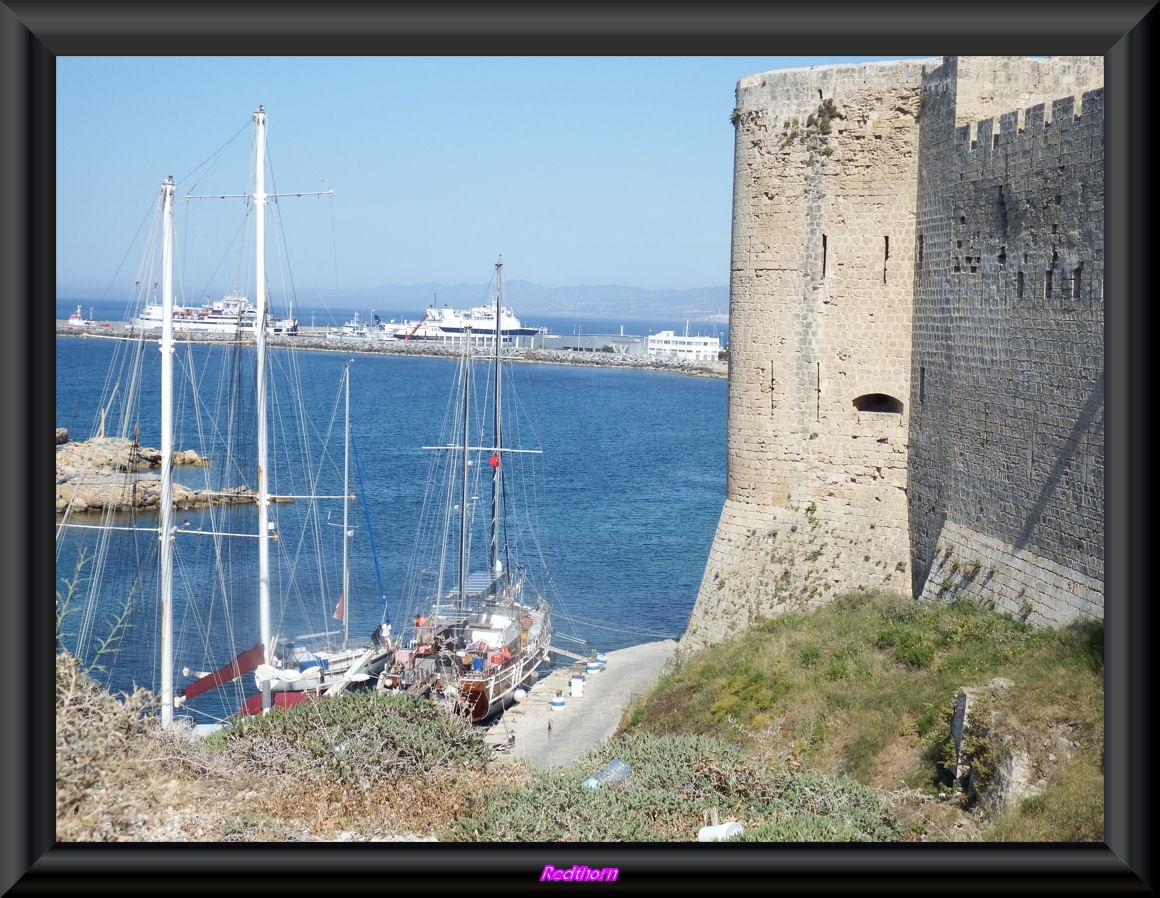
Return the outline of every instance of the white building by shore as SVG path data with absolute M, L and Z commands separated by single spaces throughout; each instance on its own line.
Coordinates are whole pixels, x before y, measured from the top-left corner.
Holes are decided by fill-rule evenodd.
M 647 342 L 647 352 L 649 356 L 670 357 L 693 361 L 717 361 L 721 350 L 719 337 L 690 336 L 686 333 L 678 336 L 672 329 L 649 335 Z

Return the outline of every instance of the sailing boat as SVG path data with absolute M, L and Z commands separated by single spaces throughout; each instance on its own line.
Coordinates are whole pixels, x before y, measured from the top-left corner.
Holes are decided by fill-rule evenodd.
M 351 442 L 349 362 L 342 374 L 346 395 L 343 489 L 337 496 L 319 495 L 325 477 L 313 462 L 319 447 L 329 463 L 328 439 L 296 433 L 309 418 L 308 405 L 296 382 L 295 349 L 284 349 L 280 369 L 293 372 L 285 390 L 267 383 L 265 206 L 276 194 L 265 192 L 265 110 L 254 112 L 254 193 L 242 194 L 254 216 L 256 297 L 260 298 L 254 342 L 239 332 L 216 344 L 182 343 L 183 392 L 175 397 L 175 362 L 173 178 L 163 181 L 159 236 L 161 245 L 160 474 L 156 481 L 134 468 L 123 474 L 125 495 L 157 495 L 157 503 L 103 511 L 101 524 L 88 524 L 66 509 L 58 527 L 58 569 L 94 564 L 94 574 L 75 577 L 65 597 L 65 609 L 80 596 L 81 629 L 65 635 L 69 650 L 113 679 L 159 682 L 160 724 L 169 728 L 179 707 L 186 716 L 203 715 L 219 724 L 231 714 L 263 712 L 314 697 L 339 694 L 371 681 L 365 666 L 390 648 L 380 639 L 353 646 L 349 640 L 350 598 L 348 543 L 354 532 L 347 514 L 353 497 L 349 482 Z M 147 394 L 144 334 L 138 334 L 118 346 L 111 360 L 111 392 L 101 397 L 99 434 L 104 435 L 106 411 L 135 448 L 142 420 L 149 430 L 157 405 L 140 417 L 140 402 Z M 175 410 L 190 414 L 182 423 L 182 434 L 196 434 L 205 464 L 194 469 L 206 481 L 197 495 L 208 498 L 179 527 L 175 525 Z M 317 508 L 332 500 L 342 500 L 343 583 L 333 615 L 328 606 L 337 553 L 311 560 L 307 535 L 326 537 Z M 92 623 L 115 601 L 125 610 L 115 635 L 101 640 Z M 318 617 L 342 620 L 342 632 L 286 636 L 311 627 Z M 193 680 L 182 690 L 175 684 L 178 656 L 210 671 L 179 669 Z M 293 426 L 267 421 L 269 399 L 293 418 Z M 107 654 L 125 647 L 131 658 L 106 670 Z M 144 257 L 151 266 L 157 259 L 151 242 Z M 157 521 L 136 522 L 157 507 Z M 138 643 L 126 639 L 129 633 L 150 634 Z M 82 541 L 92 535 L 99 541 L 94 551 Z M 254 489 L 233 485 L 255 477 Z M 136 281 L 143 290 L 155 281 L 150 277 Z M 206 395 L 217 385 L 222 395 Z
M 253 115 L 256 183 L 252 196 L 255 213 L 256 285 L 258 307 L 255 325 L 255 389 L 257 468 L 258 605 L 260 624 L 260 641 L 217 670 L 204 674 L 184 689 L 179 698 L 182 702 L 253 671 L 259 691 L 246 700 L 238 712 L 241 716 L 264 713 L 275 707 L 289 707 L 309 698 L 337 695 L 371 678 L 366 666 L 373 658 L 383 656 L 389 648 L 374 638 L 369 645 L 353 648 L 348 645 L 348 620 L 349 570 L 347 562 L 347 545 L 352 533 L 348 522 L 350 421 L 349 402 L 349 361 L 343 370 L 346 397 L 343 508 L 343 588 L 334 617 L 343 621 L 342 645 L 331 648 L 328 632 L 316 633 L 279 642 L 279 636 L 273 632 L 270 598 L 270 546 L 278 537 L 274 523 L 270 519 L 271 494 L 269 485 L 267 353 L 268 297 L 265 276 L 265 209 L 267 200 L 280 195 L 265 192 L 266 113 L 261 106 Z M 320 637 L 327 641 L 320 647 L 307 647 L 301 641 Z M 292 196 L 315 195 L 295 192 Z
M 351 646 L 349 639 L 350 596 L 349 543 L 355 532 L 349 520 L 349 503 L 356 498 L 349 486 L 350 456 L 350 361 L 344 364 L 342 384 L 345 396 L 344 439 L 342 539 L 342 586 L 332 618 L 341 621 L 341 635 L 325 631 L 284 638 L 272 635 L 269 653 L 256 646 L 240 654 L 227 665 L 198 679 L 183 690 L 177 701 L 183 702 L 244 674 L 253 672 L 259 691 L 248 698 L 238 710 L 239 716 L 257 715 L 270 707 L 289 707 L 308 699 L 339 695 L 346 691 L 362 687 L 371 678 L 370 663 L 388 653 L 390 647 L 382 637 L 383 629 L 378 630 L 368 645 Z M 271 692 L 270 704 L 263 707 L 263 695 L 266 688 Z
M 238 712 L 243 715 L 253 715 L 263 711 L 262 696 L 267 685 L 273 691 L 273 705 L 280 707 L 296 704 L 307 698 L 339 695 L 370 680 L 369 666 L 372 661 L 387 654 L 390 647 L 384 644 L 378 629 L 370 645 L 355 647 L 349 646 L 349 605 L 347 599 L 350 594 L 349 559 L 349 543 L 354 533 L 349 522 L 349 503 L 354 499 L 349 486 L 350 446 L 350 361 L 344 365 L 345 421 L 343 512 L 342 523 L 342 591 L 332 617 L 342 622 L 341 643 L 331 648 L 329 632 L 314 633 L 279 642 L 276 637 L 272 640 L 272 659 L 255 667 L 256 682 L 263 691 L 251 697 Z M 302 645 L 303 640 L 326 640 L 320 645 Z
M 513 558 L 507 535 L 512 532 L 509 483 L 510 460 L 518 454 L 540 454 L 505 446 L 503 424 L 503 341 L 495 334 L 476 336 L 468 329 L 462 337 L 457 386 L 453 400 L 458 406 L 452 430 L 457 439 L 445 445 L 422 447 L 440 453 L 445 461 L 439 542 L 433 548 L 440 560 L 431 570 L 435 578 L 423 610 L 416 615 L 407 645 L 396 649 L 378 677 L 378 689 L 419 691 L 451 702 L 453 709 L 475 723 L 487 721 L 518 698 L 518 691 L 536 678 L 538 668 L 548 660 L 552 630 L 550 606 L 526 578 L 525 568 Z M 476 488 L 490 472 L 491 511 L 486 558 L 473 569 L 472 536 Z M 472 419 L 476 346 L 490 344 L 492 351 L 490 388 L 490 421 Z M 502 311 L 502 262 L 496 262 L 496 320 Z M 477 444 L 471 439 L 474 431 L 482 432 L 491 429 Z

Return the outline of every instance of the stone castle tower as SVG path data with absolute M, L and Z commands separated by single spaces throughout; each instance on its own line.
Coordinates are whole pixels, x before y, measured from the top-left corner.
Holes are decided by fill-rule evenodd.
M 1041 625 L 1061 623 L 1083 614 L 1103 616 L 1103 71 L 1100 57 L 950 57 L 779 71 L 744 78 L 737 87 L 730 318 L 727 495 L 700 591 L 680 650 L 695 650 L 763 617 L 828 601 L 841 592 L 865 586 L 932 600 L 968 596 Z

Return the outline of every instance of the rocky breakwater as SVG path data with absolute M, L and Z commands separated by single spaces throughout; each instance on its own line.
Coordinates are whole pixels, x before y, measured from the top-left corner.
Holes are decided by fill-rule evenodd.
M 516 350 L 508 359 L 516 362 L 597 367 L 610 367 L 672 372 L 704 377 L 727 378 L 728 366 L 726 361 L 696 361 L 679 358 L 624 354 L 608 352 L 537 348 Z M 268 335 L 266 344 L 274 350 L 291 347 L 303 350 L 366 354 L 379 354 L 457 358 L 462 350 L 455 344 L 441 344 L 423 341 L 407 341 L 384 335 L 370 339 L 327 338 L 325 328 L 300 327 L 298 335 Z M 122 339 L 156 338 L 156 332 L 143 334 L 140 330 L 123 323 L 110 323 L 83 330 L 58 321 L 56 330 L 57 336 Z M 184 331 L 177 336 L 181 341 L 190 343 L 253 342 L 250 334 L 227 335 Z
M 160 501 L 160 481 L 161 453 L 158 449 L 145 448 L 126 438 L 100 437 L 78 442 L 70 441 L 67 429 L 58 429 L 56 436 L 56 514 L 157 509 Z M 173 506 L 182 509 L 203 508 L 215 504 L 241 504 L 255 501 L 254 491 L 242 486 L 223 491 L 195 490 L 175 482 L 173 486 Z M 193 450 L 174 451 L 174 464 L 188 466 L 208 464 L 206 460 Z

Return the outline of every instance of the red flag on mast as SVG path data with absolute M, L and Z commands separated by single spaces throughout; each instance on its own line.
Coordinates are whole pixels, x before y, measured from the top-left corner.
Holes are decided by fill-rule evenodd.
M 334 619 L 340 620 L 344 619 L 344 593 L 340 593 L 340 597 L 336 606 L 333 616 Z
M 492 467 L 495 468 L 499 467 L 500 463 L 500 457 L 497 453 L 489 458 Z

